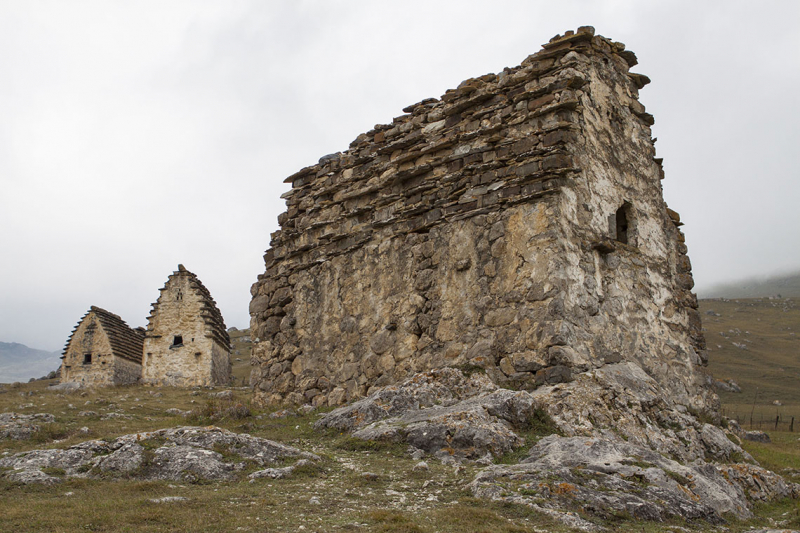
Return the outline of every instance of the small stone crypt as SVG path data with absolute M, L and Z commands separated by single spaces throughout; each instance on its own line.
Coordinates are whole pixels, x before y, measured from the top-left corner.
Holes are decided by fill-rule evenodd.
M 196 276 L 180 264 L 177 270 L 170 275 L 157 300 L 152 306 L 144 341 L 142 367 L 142 383 L 155 385 L 190 386 L 228 385 L 231 379 L 230 340 L 222 316 L 208 290 Z
M 68 340 L 62 357 L 61 382 L 74 382 L 86 386 L 99 386 L 132 384 L 138 382 L 142 373 L 141 361 L 143 352 L 144 332 L 143 328 L 131 329 L 119 316 L 93 305 L 75 327 Z

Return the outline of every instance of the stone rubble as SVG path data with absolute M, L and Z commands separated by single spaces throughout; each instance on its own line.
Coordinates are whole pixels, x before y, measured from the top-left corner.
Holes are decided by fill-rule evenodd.
M 30 438 L 41 429 L 39 424 L 46 423 L 52 423 L 56 420 L 53 415 L 48 413 L 39 413 L 31 415 L 27 415 L 11 412 L 0 413 L 0 439 L 26 440 Z
M 765 443 L 770 443 L 771 440 L 768 434 L 762 431 L 752 430 L 754 431 L 747 431 L 743 432 L 743 438 L 749 441 Z
M 717 389 L 725 392 L 736 393 L 741 393 L 742 391 L 739 385 L 732 379 L 726 380 L 715 380 L 714 385 Z
M 307 459 L 301 459 L 293 465 L 281 468 L 270 468 L 257 471 L 250 474 L 248 477 L 252 483 L 256 479 L 264 478 L 281 479 L 288 477 L 298 468 L 308 466 L 313 463 Z
M 190 415 L 192 411 L 179 409 L 177 408 L 170 408 L 165 411 L 165 413 L 171 416 L 177 416 L 186 417 Z
M 161 504 L 162 503 L 176 503 L 188 501 L 188 498 L 184 497 L 176 496 L 167 496 L 165 497 L 149 499 L 148 501 L 151 503 Z

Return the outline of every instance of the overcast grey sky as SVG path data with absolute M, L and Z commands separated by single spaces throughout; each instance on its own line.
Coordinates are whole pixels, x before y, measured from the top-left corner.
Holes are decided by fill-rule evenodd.
M 790 1 L 490 1 L 197 1 L 68 1 L 0 0 L 0 340 L 48 350 L 60 349 L 75 324 L 92 304 L 114 311 L 134 327 L 143 324 L 167 277 L 181 263 L 198 275 L 218 302 L 228 326 L 248 327 L 249 287 L 263 270 L 262 255 L 283 209 L 284 178 L 324 155 L 343 150 L 360 133 L 401 114 L 404 106 L 441 94 L 468 78 L 516 66 L 555 34 L 593 24 L 598 33 L 627 44 L 640 58 L 635 70 L 652 78 L 640 99 L 655 116 L 658 156 L 665 158 L 665 195 L 670 206 L 682 214 L 698 287 L 761 273 L 776 273 L 800 268 L 800 177 L 795 157 L 800 149 L 800 2 Z

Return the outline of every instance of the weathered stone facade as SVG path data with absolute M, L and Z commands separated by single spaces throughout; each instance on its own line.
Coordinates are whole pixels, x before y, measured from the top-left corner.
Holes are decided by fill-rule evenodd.
M 178 270 L 170 275 L 157 301 L 153 303 L 144 342 L 144 356 L 142 364 L 142 382 L 147 384 L 181 386 L 208 385 L 224 385 L 229 383 L 231 378 L 230 341 L 222 316 L 209 292 L 196 275 L 179 265 Z
M 137 383 L 142 373 L 141 361 L 144 336 L 143 328 L 132 329 L 118 316 L 93 305 L 76 326 L 66 344 L 62 358 L 61 382 L 75 382 L 85 386 L 96 386 L 119 385 Z
M 266 271 L 252 287 L 251 325 L 254 344 L 251 381 L 257 401 L 335 405 L 363 395 L 372 387 L 394 383 L 418 371 L 447 366 L 478 365 L 500 385 L 525 388 L 571 380 L 574 375 L 611 363 L 634 361 L 683 404 L 704 409 L 716 400 L 705 384 L 702 334 L 689 262 L 678 215 L 667 208 L 662 196 L 663 171 L 651 137 L 652 118 L 638 99 L 638 91 L 650 80 L 628 70 L 637 63 L 633 52 L 585 27 L 555 38 L 518 67 L 467 80 L 438 100 L 428 99 L 404 109 L 405 114 L 358 137 L 347 151 L 328 156 L 288 178 L 287 207 L 265 257 Z

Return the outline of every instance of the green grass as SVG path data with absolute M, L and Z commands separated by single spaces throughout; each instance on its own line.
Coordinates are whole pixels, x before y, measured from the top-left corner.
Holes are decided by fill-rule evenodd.
M 93 438 L 110 440 L 124 434 L 189 424 L 186 418 L 165 414 L 170 407 L 197 412 L 192 420 L 279 441 L 320 455 L 321 462 L 298 470 L 285 480 L 259 479 L 250 484 L 245 476 L 257 467 L 249 465 L 234 482 L 195 483 L 142 481 L 126 476 L 85 479 L 66 478 L 57 469 L 50 472 L 64 481 L 54 486 L 20 486 L 0 479 L 0 531 L 65 532 L 100 531 L 160 532 L 183 531 L 236 531 L 269 532 L 324 531 L 491 532 L 512 533 L 568 530 L 527 506 L 474 499 L 465 488 L 481 467 L 469 463 L 459 470 L 427 457 L 428 471 L 413 471 L 416 462 L 406 452 L 406 446 L 389 442 L 365 442 L 333 430 L 318 431 L 312 427 L 319 413 L 273 419 L 268 415 L 275 410 L 251 406 L 249 391 L 236 389 L 231 402 L 210 398 L 209 393 L 221 390 L 132 387 L 119 387 L 66 394 L 46 390 L 46 381 L 6 388 L 0 395 L 0 412 L 51 413 L 57 418 L 53 424 L 40 424 L 43 430 L 30 441 L 0 441 L 0 454 L 46 447 L 64 447 Z M 746 449 L 767 467 L 779 471 L 800 468 L 799 433 L 771 433 L 773 444 L 745 443 Z M 728 523 L 731 533 L 738 533 L 769 518 L 780 521 L 797 520 L 797 502 L 778 502 L 757 507 L 758 520 Z M 536 413 L 524 434 L 527 446 L 504 457 L 501 462 L 516 463 L 536 440 L 556 430 L 545 413 Z M 664 524 L 640 523 L 621 517 L 607 524 L 609 530 L 664 531 Z M 249 413 L 240 416 L 224 415 L 228 406 L 245 405 Z M 188 501 L 157 504 L 148 500 L 168 496 L 182 496 Z M 692 530 L 714 531 L 713 525 L 675 523 Z M 102 419 L 115 411 L 131 417 Z M 98 416 L 82 417 L 80 411 L 96 411 Z M 376 480 L 364 477 L 365 471 L 377 474 Z
M 771 441 L 770 443 L 762 443 L 743 440 L 742 447 L 749 453 L 764 467 L 784 475 L 787 468 L 796 471 L 795 482 L 800 482 L 800 434 L 795 433 L 768 431 Z
M 249 384 L 250 370 L 251 370 L 250 361 L 252 350 L 252 342 L 246 340 L 250 335 L 250 329 L 234 331 L 230 333 L 231 342 L 233 347 L 231 355 L 232 367 L 232 371 L 234 379 L 234 385 L 239 386 L 245 386 Z
M 776 417 L 780 420 L 779 429 L 787 429 L 792 416 L 796 417 L 794 430 L 800 434 L 800 333 L 800 304 L 796 298 L 776 300 L 763 299 L 700 300 L 700 309 L 708 347 L 709 369 L 714 377 L 721 380 L 732 379 L 741 387 L 742 393 L 719 392 L 724 415 L 738 420 L 748 426 L 752 415 L 754 426 L 764 429 L 773 428 Z M 734 343 L 747 348 L 737 347 Z

